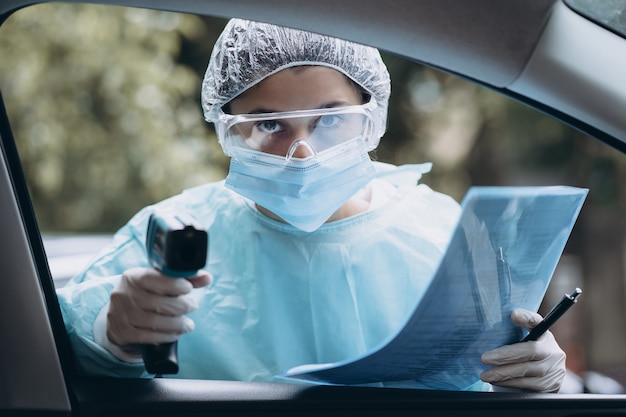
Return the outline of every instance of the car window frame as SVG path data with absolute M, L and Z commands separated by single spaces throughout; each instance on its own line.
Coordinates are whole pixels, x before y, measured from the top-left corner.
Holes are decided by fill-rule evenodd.
M 74 358 L 66 336 L 37 222 L 29 196 L 0 91 L 0 136 L 2 140 L 3 165 L 0 170 L 7 184 L 2 192 L 2 196 L 12 195 L 16 203 L 13 211 L 15 217 L 3 219 L 2 226 L 13 224 L 21 231 L 11 232 L 23 237 L 22 245 L 28 248 L 28 272 L 23 275 L 30 286 L 23 289 L 37 294 L 33 297 L 41 305 L 37 312 L 29 312 L 31 305 L 14 310 L 30 317 L 31 321 L 46 320 L 46 325 L 36 331 L 48 336 L 44 345 L 51 349 L 33 364 L 25 380 L 29 385 L 40 378 L 39 374 L 45 361 L 58 367 L 53 384 L 64 388 L 52 394 L 54 401 L 47 401 L 42 394 L 20 400 L 19 404 L 0 402 L 0 407 L 15 406 L 17 410 L 52 410 L 60 415 L 99 415 L 103 413 L 129 412 L 135 415 L 151 415 L 157 411 L 177 415 L 192 414 L 200 411 L 223 412 L 245 415 L 251 412 L 282 414 L 297 412 L 322 412 L 332 415 L 344 414 L 348 410 L 368 414 L 384 413 L 389 416 L 419 409 L 425 415 L 438 415 L 453 411 L 482 416 L 513 409 L 512 415 L 526 415 L 529 408 L 538 414 L 563 415 L 579 412 L 603 410 L 608 413 L 626 410 L 625 396 L 604 396 L 515 393 L 496 394 L 387 389 L 382 390 L 363 387 L 307 387 L 284 385 L 217 381 L 149 380 L 120 380 L 79 376 L 73 365 Z M 6 12 L 22 5 L 21 1 L 5 2 L 3 19 L 9 16 Z M 220 14 L 238 14 L 239 7 L 223 8 Z M 524 97 L 501 88 L 503 94 L 525 101 Z M 11 253 L 3 257 L 3 263 L 11 261 Z M 32 349 L 30 340 L 24 343 L 24 349 Z M 554 110 L 546 106 L 544 110 L 554 116 Z M 11 293 L 8 289 L 3 301 L 7 301 Z M 18 334 L 18 328 L 11 328 L 11 334 Z M 530 103 L 541 109 L 541 103 Z M 23 274 L 22 270 L 16 270 L 14 274 Z M 38 385 L 30 386 L 34 392 Z M 43 394 L 50 393 L 43 387 Z M 146 2 L 128 2 L 137 4 Z

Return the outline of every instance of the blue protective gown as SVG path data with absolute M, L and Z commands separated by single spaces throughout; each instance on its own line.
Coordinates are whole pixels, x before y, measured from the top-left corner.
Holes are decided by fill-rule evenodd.
M 377 346 L 398 329 L 424 292 L 443 253 L 459 214 L 459 205 L 449 197 L 417 183 L 424 166 L 393 167 L 386 164 L 377 164 L 378 180 L 397 191 L 380 207 L 343 220 L 325 224 L 315 232 L 307 233 L 264 216 L 247 200 L 227 189 L 219 182 L 196 187 L 140 211 L 115 236 L 112 246 L 106 250 L 84 271 L 58 292 L 66 327 L 82 371 L 92 375 L 147 376 L 142 363 L 128 363 L 118 359 L 94 340 L 94 321 L 108 302 L 109 295 L 124 269 L 147 265 L 145 239 L 148 216 L 156 207 L 190 212 L 209 232 L 209 250 L 206 268 L 215 276 L 210 287 L 193 290 L 200 308 L 189 316 L 195 323 L 195 329 L 179 339 L 179 378 L 192 378 L 255 381 L 275 381 L 275 376 L 296 365 L 333 362 L 356 356 Z

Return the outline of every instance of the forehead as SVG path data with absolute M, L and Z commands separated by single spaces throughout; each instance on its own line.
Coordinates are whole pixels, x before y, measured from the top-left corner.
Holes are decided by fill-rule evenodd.
M 339 106 L 361 104 L 362 100 L 360 90 L 349 78 L 339 71 L 325 66 L 301 66 L 284 69 L 268 77 L 252 87 L 231 101 L 230 110 L 234 114 L 285 111 L 309 109 Z

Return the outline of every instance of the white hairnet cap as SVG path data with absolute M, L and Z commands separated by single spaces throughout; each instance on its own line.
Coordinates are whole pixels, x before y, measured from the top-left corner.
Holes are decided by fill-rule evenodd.
M 378 50 L 374 48 L 323 35 L 268 24 L 232 18 L 227 24 L 214 47 L 203 82 L 201 96 L 205 119 L 210 122 L 216 122 L 221 108 L 243 92 L 269 76 L 285 68 L 304 65 L 321 65 L 335 69 L 343 73 L 373 97 L 378 105 L 375 116 L 375 128 L 378 139 L 385 133 L 387 110 L 391 87 L 389 74 Z

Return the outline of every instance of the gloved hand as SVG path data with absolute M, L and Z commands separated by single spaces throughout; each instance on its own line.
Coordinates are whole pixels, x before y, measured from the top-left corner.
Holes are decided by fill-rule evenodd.
M 203 287 L 211 283 L 212 277 L 207 271 L 199 271 L 197 275 L 183 279 L 167 277 L 155 269 L 147 268 L 135 268 L 125 271 L 118 285 L 111 294 L 107 317 L 106 335 L 109 341 L 126 353 L 132 355 L 141 355 L 140 344 L 159 344 L 177 341 L 182 334 L 192 331 L 194 327 L 193 321 L 184 315 L 196 310 L 198 306 L 196 301 L 189 296 L 193 288 Z
M 558 392 L 564 378 L 566 371 L 565 363 L 566 355 L 557 343 L 552 333 L 548 331 L 537 340 L 504 346 L 484 353 L 481 358 L 483 363 L 495 366 L 480 375 L 483 381 L 499 386 L 517 388 L 542 392 Z M 541 322 L 542 318 L 539 314 L 522 309 L 515 309 L 511 315 L 511 319 L 516 325 L 531 329 Z

